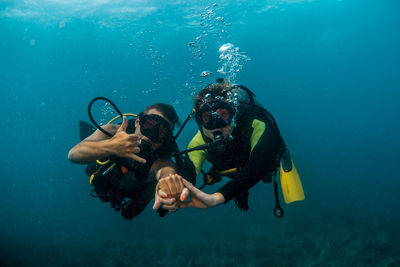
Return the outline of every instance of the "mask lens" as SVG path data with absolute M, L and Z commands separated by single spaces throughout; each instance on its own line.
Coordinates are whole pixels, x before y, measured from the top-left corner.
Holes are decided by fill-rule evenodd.
M 156 125 L 159 123 L 151 119 L 145 119 L 145 120 L 142 126 L 145 129 L 151 129 Z
M 209 111 L 204 111 L 201 116 L 203 124 L 204 123 L 208 123 L 211 119 L 211 112 Z
M 216 109 L 216 112 L 220 115 L 223 120 L 225 120 L 225 121 L 230 119 L 231 118 L 231 114 L 228 109 L 224 108 L 220 108 Z
M 220 116 L 222 120 L 226 121 L 231 119 L 231 114 L 228 109 L 223 108 L 219 108 L 215 110 L 215 114 L 216 113 Z M 211 112 L 212 111 L 204 111 L 201 115 L 202 122 L 205 123 L 209 123 L 212 117 Z
M 144 115 L 140 116 L 139 120 L 142 134 L 149 138 L 151 140 L 156 143 L 161 143 L 164 139 L 168 137 L 171 132 L 170 128 L 167 121 L 163 118 L 157 115 L 153 114 L 149 115 Z
M 159 137 L 161 140 L 165 138 L 166 137 L 168 133 L 168 129 L 163 125 L 160 125 L 159 130 Z
M 231 123 L 234 115 L 234 110 L 230 104 L 225 102 L 216 101 L 214 102 L 210 102 L 203 105 L 199 110 L 196 115 L 196 119 L 199 124 L 209 130 L 212 130 L 218 128 L 223 128 Z

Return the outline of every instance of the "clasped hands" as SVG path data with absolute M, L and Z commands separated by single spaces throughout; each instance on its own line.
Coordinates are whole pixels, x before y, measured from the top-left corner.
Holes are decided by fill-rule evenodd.
M 198 189 L 192 184 L 177 174 L 170 175 L 161 178 L 158 183 L 156 187 L 155 198 L 155 202 L 152 208 L 156 210 L 161 207 L 171 212 L 175 212 L 179 208 L 183 208 L 192 207 L 204 209 L 205 208 L 213 207 L 222 203 L 225 201 L 221 193 L 207 194 Z

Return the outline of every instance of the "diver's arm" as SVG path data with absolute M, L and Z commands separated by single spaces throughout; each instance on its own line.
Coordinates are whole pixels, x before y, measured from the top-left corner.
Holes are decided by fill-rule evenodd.
M 188 189 L 184 189 L 183 183 L 181 182 L 179 183 L 180 176 L 176 174 L 176 164 L 169 159 L 165 158 L 160 158 L 155 161 L 152 166 L 149 172 L 149 176 L 154 177 L 158 182 L 155 189 L 155 199 L 153 207 L 154 210 L 157 210 L 161 207 L 168 211 L 176 211 L 178 207 L 178 204 L 175 198 L 181 195 L 186 195 L 189 193 Z M 160 189 L 163 188 L 164 192 Z
M 110 137 L 106 135 L 102 132 L 100 130 L 96 130 L 94 133 L 76 145 L 69 151 L 68 158 L 72 162 L 80 164 L 86 164 L 93 161 L 109 156 L 111 153 L 111 149 L 109 148 L 110 144 Z M 105 125 L 101 128 L 113 134 L 117 131 L 118 127 L 114 127 L 117 125 L 109 125 Z
M 155 177 L 157 181 L 164 177 L 166 177 L 171 174 L 176 174 L 176 164 L 169 159 L 165 158 L 160 158 L 155 161 L 152 165 L 149 172 L 149 175 Z
M 128 122 L 124 116 L 124 120 L 121 126 L 110 124 L 104 125 L 103 128 L 108 132 L 115 135 L 111 138 L 98 130 L 75 146 L 69 151 L 68 158 L 72 162 L 80 164 L 86 164 L 111 155 L 116 155 L 122 157 L 132 158 L 132 159 L 145 164 L 145 160 L 134 154 L 139 152 L 138 143 L 139 137 L 134 134 L 130 134 L 126 133 L 126 127 L 128 126 Z
M 185 186 L 189 191 L 190 189 L 190 195 L 191 197 L 189 201 L 181 203 L 181 208 L 193 207 L 202 209 L 214 207 L 219 205 L 225 202 L 225 199 L 223 195 L 219 192 L 218 192 L 211 194 L 207 194 L 193 186 L 194 185 L 184 179 L 182 179 Z
M 156 192 L 155 203 L 152 209 L 158 209 L 162 205 L 163 208 L 171 212 L 176 211 L 179 207 L 177 199 L 179 196 L 180 189 L 182 192 L 180 195 L 180 207 L 184 208 L 189 207 L 201 208 L 202 209 L 207 208 L 214 207 L 221 204 L 225 202 L 225 198 L 221 193 L 217 192 L 213 194 L 209 194 L 205 193 L 198 189 L 191 183 L 180 176 L 176 174 L 174 175 L 169 175 L 169 177 L 160 179 L 160 180 L 156 189 L 157 193 Z M 168 195 L 164 192 L 169 191 L 169 194 L 176 192 L 174 196 Z
M 177 200 L 184 201 L 189 198 L 190 192 L 187 188 L 183 188 L 182 177 L 183 176 L 191 182 L 195 184 L 197 176 L 201 169 L 205 159 L 206 159 L 206 154 L 205 150 L 197 150 L 188 153 L 185 157 L 183 165 L 183 169 L 179 171 L 180 175 L 176 174 L 170 174 L 164 179 L 163 179 L 157 184 L 155 196 L 155 202 L 152 209 L 158 209 L 162 205 L 163 208 L 171 212 L 177 211 L 178 206 Z M 200 132 L 198 132 L 188 145 L 188 149 L 201 145 L 205 143 L 202 137 Z M 181 194 L 175 194 L 181 189 Z M 162 177 L 166 176 L 160 175 Z

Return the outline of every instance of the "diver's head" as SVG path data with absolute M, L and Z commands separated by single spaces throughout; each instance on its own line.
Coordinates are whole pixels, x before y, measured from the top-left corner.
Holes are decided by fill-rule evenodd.
M 151 146 L 152 150 L 156 150 L 164 144 L 173 141 L 173 132 L 175 125 L 179 125 L 179 119 L 173 107 L 169 105 L 161 103 L 157 103 L 147 107 L 137 118 L 135 123 L 136 127 L 136 133 L 142 136 L 142 140 L 152 145 Z
M 199 92 L 195 99 L 195 116 L 196 122 L 204 135 L 213 140 L 215 140 L 214 132 L 221 132 L 223 137 L 226 138 L 230 136 L 233 130 L 234 118 L 236 111 L 233 96 L 228 83 L 223 83 L 219 81 L 215 84 L 211 84 L 207 86 Z

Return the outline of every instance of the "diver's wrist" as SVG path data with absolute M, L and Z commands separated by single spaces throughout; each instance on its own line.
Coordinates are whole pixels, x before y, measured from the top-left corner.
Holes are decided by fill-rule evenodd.
M 214 200 L 214 206 L 217 206 L 225 202 L 225 198 L 222 193 L 218 192 L 214 193 L 213 192 L 212 196 Z
M 156 178 L 158 181 L 162 178 L 169 177 L 167 176 L 172 175 L 176 174 L 176 173 L 175 169 L 169 166 L 165 166 L 167 167 L 164 167 L 158 170 L 156 174 Z
M 101 144 L 99 144 L 99 150 L 97 151 L 101 151 L 103 157 L 109 156 L 115 154 L 113 143 L 112 139 L 108 139 L 106 140 L 101 141 L 100 140 Z

